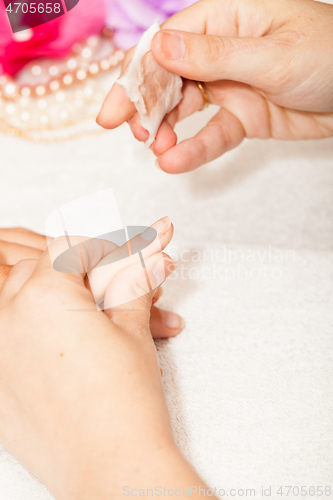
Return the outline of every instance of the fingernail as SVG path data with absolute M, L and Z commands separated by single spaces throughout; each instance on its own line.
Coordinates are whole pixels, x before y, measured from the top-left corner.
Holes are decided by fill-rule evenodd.
M 153 270 L 153 275 L 154 275 L 156 279 L 156 283 L 152 284 L 152 287 L 156 288 L 161 285 L 164 281 L 166 277 L 166 270 L 169 274 L 176 269 L 177 265 L 177 263 L 173 260 L 169 258 L 165 257 L 158 261 Z
M 155 162 L 155 166 L 159 169 L 161 170 L 161 168 L 159 164 L 158 158 L 156 158 Z
M 185 322 L 182 317 L 175 313 L 169 311 L 161 310 L 160 311 L 164 325 L 168 328 L 175 329 L 183 329 L 185 325 Z
M 150 241 L 150 242 L 154 241 L 157 235 L 156 229 L 155 231 L 154 228 L 150 227 L 149 227 L 142 233 L 141 234 L 141 238 L 142 238 L 146 241 Z
M 156 237 L 156 232 L 159 236 L 164 234 L 168 231 L 171 226 L 171 221 L 170 217 L 166 216 L 153 224 L 152 226 L 147 228 L 141 235 L 142 238 L 147 241 L 154 241 Z
M 158 32 L 158 43 L 162 54 L 166 59 L 171 60 L 178 61 L 182 60 L 185 54 L 185 44 L 182 36 L 164 32 Z

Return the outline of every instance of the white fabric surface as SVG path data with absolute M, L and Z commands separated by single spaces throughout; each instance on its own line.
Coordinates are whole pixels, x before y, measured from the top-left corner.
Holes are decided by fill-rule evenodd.
M 282 498 L 275 492 L 280 485 L 332 486 L 333 334 L 333 140 L 290 143 L 252 140 L 209 165 L 186 175 L 172 176 L 155 169 L 153 154 L 133 140 L 126 126 L 94 138 L 54 144 L 36 144 L 0 135 L 1 160 L 0 175 L 0 226 L 24 226 L 43 232 L 45 219 L 53 210 L 70 201 L 93 192 L 112 187 L 125 225 L 148 224 L 165 215 L 170 215 L 175 225 L 175 238 L 170 250 L 184 268 L 184 280 L 179 274 L 167 283 L 161 304 L 182 314 L 188 323 L 181 336 L 169 341 L 158 341 L 158 347 L 169 406 L 176 438 L 183 452 L 210 485 L 221 488 L 256 488 L 256 497 L 261 496 L 261 486 L 272 487 L 272 498 Z M 47 500 L 53 497 L 4 450 L 0 448 L 0 500 Z M 185 122 L 178 129 L 183 137 L 197 129 L 201 119 L 207 118 L 212 109 Z M 206 248 L 206 262 L 187 262 L 189 257 L 202 259 Z M 214 269 L 222 268 L 221 276 L 206 277 Z

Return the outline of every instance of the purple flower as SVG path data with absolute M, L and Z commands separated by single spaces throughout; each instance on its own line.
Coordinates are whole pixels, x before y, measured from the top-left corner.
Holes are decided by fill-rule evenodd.
M 147 30 L 158 17 L 160 24 L 166 20 L 170 16 L 194 3 L 197 0 L 106 0 L 108 5 L 108 10 L 107 25 L 114 30 L 115 35 L 114 39 L 117 46 L 125 51 L 137 43 L 143 32 Z

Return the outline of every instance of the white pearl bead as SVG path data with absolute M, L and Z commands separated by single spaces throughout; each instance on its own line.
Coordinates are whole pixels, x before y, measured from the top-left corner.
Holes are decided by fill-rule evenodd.
M 31 72 L 33 75 L 38 76 L 41 74 L 42 70 L 40 66 L 36 65 L 32 67 Z
M 13 95 L 16 91 L 17 89 L 15 84 L 13 83 L 8 83 L 7 85 L 6 83 L 4 90 L 7 95 Z
M 92 55 L 92 51 L 88 48 L 87 47 L 83 49 L 81 53 L 82 55 L 85 59 L 89 59 Z
M 64 84 L 69 85 L 73 82 L 73 77 L 70 75 L 65 75 L 63 79 Z
M 26 87 L 23 87 L 21 90 L 21 95 L 24 97 L 29 97 L 31 93 L 31 92 L 30 88 Z
M 56 91 L 58 90 L 60 86 L 58 82 L 56 81 L 52 81 L 50 84 L 50 88 L 52 91 Z
M 15 106 L 12 104 L 8 104 L 6 107 L 6 111 L 8 114 L 12 114 L 15 113 Z
M 40 85 L 40 87 L 39 85 L 36 89 L 36 94 L 40 96 L 44 95 L 45 93 L 45 87 Z
M 98 37 L 94 36 L 92 36 L 88 38 L 87 43 L 89 47 L 96 47 L 98 44 Z
M 115 56 L 118 60 L 118 61 L 122 61 L 124 58 L 124 52 L 120 51 L 116 51 Z
M 118 63 L 118 58 L 115 56 L 111 56 L 109 59 L 109 64 L 112 66 L 116 66 Z
M 109 61 L 105 60 L 102 60 L 100 64 L 102 69 L 104 70 L 108 70 L 110 68 L 110 64 Z
M 68 60 L 67 65 L 69 69 L 75 69 L 77 66 L 77 61 L 76 63 L 75 59 L 72 58 Z
M 51 66 L 49 69 L 49 71 L 50 75 L 55 76 L 59 73 L 59 70 L 57 66 Z
M 89 70 L 91 74 L 97 74 L 99 72 L 99 68 L 97 64 L 95 63 L 94 63 L 89 66 Z
M 85 71 L 81 70 L 79 70 L 76 75 L 79 80 L 84 80 L 86 77 L 87 76 Z

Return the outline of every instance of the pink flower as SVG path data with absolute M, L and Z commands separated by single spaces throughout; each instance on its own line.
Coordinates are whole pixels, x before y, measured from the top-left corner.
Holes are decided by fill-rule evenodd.
M 40 26 L 31 29 L 28 33 L 22 32 L 14 34 L 12 32 L 4 5 L 0 0 L 0 75 L 4 73 L 13 76 L 30 61 L 39 58 L 45 58 L 64 57 L 69 54 L 74 43 L 79 42 L 86 39 L 90 36 L 101 32 L 105 25 L 105 21 L 107 14 L 107 9 L 105 0 L 80 0 L 77 6 L 64 15 Z M 20 41 L 25 34 L 27 39 L 24 41 Z

